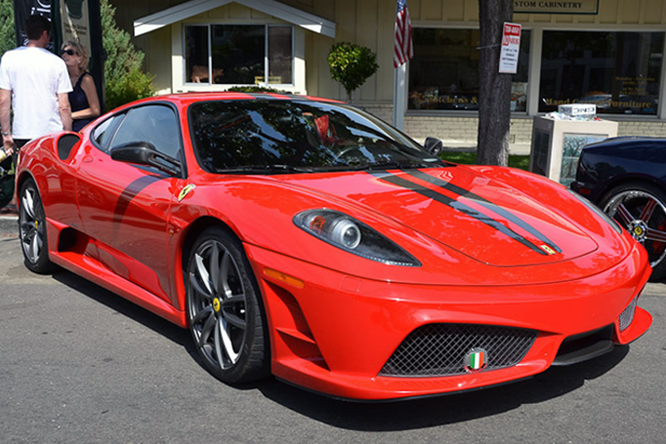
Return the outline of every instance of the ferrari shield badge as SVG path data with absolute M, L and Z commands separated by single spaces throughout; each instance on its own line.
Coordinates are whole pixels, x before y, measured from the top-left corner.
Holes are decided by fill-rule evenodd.
M 467 354 L 464 368 L 469 372 L 474 372 L 482 370 L 486 367 L 487 363 L 487 353 L 485 349 L 481 348 L 474 348 Z
M 195 185 L 191 184 L 189 184 L 182 188 L 178 196 L 178 200 L 179 202 L 183 200 L 195 187 Z
M 540 246 L 541 250 L 548 254 L 549 255 L 555 255 L 556 253 L 557 252 L 547 245 L 546 246 L 545 244 Z

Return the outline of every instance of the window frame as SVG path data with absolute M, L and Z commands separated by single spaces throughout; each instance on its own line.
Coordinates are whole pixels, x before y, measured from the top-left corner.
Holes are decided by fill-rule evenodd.
M 526 112 L 511 112 L 511 118 L 532 118 L 546 113 L 539 113 L 541 65 L 544 31 L 580 31 L 586 29 L 585 24 L 566 24 L 525 22 L 517 21 L 517 23 L 521 23 L 523 31 L 529 30 L 531 34 L 530 42 L 528 68 L 527 103 Z M 608 24 L 593 27 L 595 32 L 660 32 L 664 34 L 664 58 L 662 56 L 661 83 L 658 95 L 659 102 L 656 115 L 622 114 L 600 114 L 618 121 L 647 121 L 666 120 L 666 31 L 663 26 L 658 24 L 652 25 L 645 24 L 637 25 L 618 25 Z M 478 111 L 434 110 L 417 110 L 405 108 L 405 115 L 415 117 L 438 116 L 455 116 L 478 117 Z M 478 24 L 466 22 L 448 23 L 432 23 L 420 22 L 412 27 L 455 29 L 478 29 Z M 404 86 L 401 92 L 406 98 L 409 93 L 409 71 Z
M 530 108 L 530 99 L 532 91 L 530 86 L 533 81 L 532 73 L 534 71 L 532 63 L 535 46 L 534 32 L 531 24 L 522 24 L 522 32 L 530 32 L 529 50 L 529 58 L 527 62 L 527 85 L 525 110 L 511 111 L 511 117 L 525 117 L 532 116 Z M 479 110 L 443 109 L 411 109 L 408 102 L 406 105 L 405 114 L 409 116 L 426 116 L 430 115 L 441 116 L 478 116 Z M 438 25 L 429 23 L 425 24 L 413 25 L 413 28 L 455 30 L 462 30 L 479 31 L 478 24 L 467 23 L 456 25 Z M 409 69 L 407 69 L 405 84 L 405 95 L 409 96 L 410 92 L 409 87 Z
M 188 177 L 185 149 L 185 144 L 183 138 L 183 132 L 181 123 L 179 110 L 173 103 L 165 101 L 151 101 L 151 102 L 125 108 L 109 116 L 93 128 L 90 134 L 90 143 L 97 149 L 110 156 L 111 150 L 114 146 L 114 142 L 119 130 L 121 129 L 127 119 L 131 117 L 132 112 L 140 108 L 160 106 L 168 108 L 173 112 L 177 126 L 176 130 L 178 134 L 177 140 L 179 147 L 177 151 L 178 156 L 174 157 L 161 151 L 156 147 L 157 151 L 181 163 L 181 175 L 176 177 L 184 178 Z M 105 145 L 100 144 L 95 137 L 96 132 L 103 124 L 119 117 L 118 124 L 112 129 L 112 133 L 110 138 Z M 146 166 L 141 166 L 140 168 L 164 174 L 162 171 Z M 139 142 L 144 140 L 138 140 Z
M 200 87 L 204 87 L 208 89 L 215 88 L 226 89 L 237 86 L 252 86 L 288 88 L 292 89 L 296 87 L 297 67 L 296 60 L 297 56 L 296 27 L 288 23 L 273 23 L 263 22 L 259 23 L 245 22 L 210 22 L 202 23 L 192 22 L 182 23 L 181 37 L 182 53 L 182 83 L 184 88 Z M 211 82 L 213 61 L 212 32 L 212 26 L 263 26 L 264 30 L 264 49 L 263 62 L 264 81 L 270 72 L 269 59 L 269 28 L 274 27 L 281 27 L 290 28 L 291 34 L 291 82 L 284 83 L 275 83 L 263 82 L 250 84 L 228 83 L 220 83 L 218 84 Z M 186 52 L 187 44 L 187 31 L 188 27 L 206 27 L 207 31 L 207 37 L 208 55 L 207 59 L 208 67 L 208 82 L 197 83 L 190 80 L 187 71 L 187 56 Z
M 661 42 L 662 46 L 660 74 L 659 81 L 659 89 L 655 96 L 656 108 L 654 113 L 628 113 L 614 112 L 604 113 L 597 109 L 597 114 L 604 117 L 615 119 L 648 120 L 659 118 L 666 110 L 661 99 L 663 98 L 666 87 L 666 78 L 663 77 L 666 72 L 664 56 L 666 52 L 666 30 L 650 27 L 643 28 L 629 27 L 594 28 L 596 29 L 588 32 L 600 34 L 604 33 L 611 34 L 661 34 Z M 544 34 L 550 32 L 555 33 L 578 32 L 587 32 L 583 29 L 567 27 L 565 28 L 548 26 L 544 26 L 540 31 L 540 49 L 538 80 L 536 91 L 536 95 L 538 99 L 536 106 L 535 115 L 544 115 L 552 111 L 539 111 L 541 99 L 541 82 L 543 63 Z

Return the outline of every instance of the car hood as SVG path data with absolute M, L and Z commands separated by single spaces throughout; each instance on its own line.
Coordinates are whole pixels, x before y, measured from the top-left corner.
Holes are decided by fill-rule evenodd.
M 595 251 L 599 246 L 591 236 L 550 202 L 542 202 L 504 181 L 487 176 L 472 168 L 450 167 L 450 168 L 325 175 L 275 176 L 280 180 L 317 194 L 324 193 L 334 201 L 344 201 L 355 206 L 360 205 L 373 211 L 477 261 L 490 265 L 505 267 L 547 264 L 575 259 Z

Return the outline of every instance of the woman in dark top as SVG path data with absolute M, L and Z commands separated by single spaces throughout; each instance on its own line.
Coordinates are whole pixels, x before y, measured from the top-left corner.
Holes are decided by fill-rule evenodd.
M 62 57 L 68 69 L 73 88 L 73 91 L 69 93 L 69 99 L 72 112 L 73 125 L 72 126 L 73 131 L 79 131 L 88 123 L 100 114 L 100 105 L 94 81 L 91 74 L 87 72 L 89 57 L 87 51 L 80 43 L 73 41 L 66 41 L 62 46 Z

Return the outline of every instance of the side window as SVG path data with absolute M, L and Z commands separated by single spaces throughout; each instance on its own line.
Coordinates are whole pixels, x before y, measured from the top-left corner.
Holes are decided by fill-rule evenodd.
M 170 107 L 162 105 L 149 105 L 135 108 L 129 111 L 127 118 L 123 121 L 114 138 L 113 137 L 112 147 L 118 146 L 132 142 L 150 142 L 160 152 L 178 160 L 181 149 L 181 140 L 178 120 L 176 114 Z
M 125 113 L 115 115 L 107 119 L 95 128 L 92 135 L 92 138 L 98 148 L 108 152 L 109 146 L 118 127 L 125 117 Z

